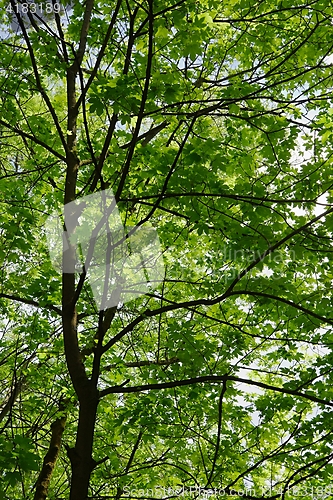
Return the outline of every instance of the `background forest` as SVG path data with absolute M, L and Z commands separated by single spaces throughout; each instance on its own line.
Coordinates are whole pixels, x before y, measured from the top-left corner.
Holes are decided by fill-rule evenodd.
M 333 495 L 332 363 L 333 359 L 332 260 L 333 199 L 332 195 L 333 111 L 332 100 L 333 6 L 330 0 L 199 0 L 159 0 L 77 1 L 69 4 L 1 1 L 0 86 L 0 406 L 0 498 L 8 500 L 164 499 L 173 498 L 322 499 Z M 145 272 L 146 288 L 138 294 L 124 281 L 117 282 L 117 294 L 105 309 L 98 307 L 84 254 L 78 267 L 75 242 L 65 241 L 67 273 L 53 264 L 48 219 L 56 214 L 66 227 L 85 197 L 113 192 L 121 226 L 131 229 L 119 244 L 135 259 L 135 234 L 158 234 L 155 271 L 164 272 L 154 283 Z M 62 220 L 65 204 L 72 212 Z

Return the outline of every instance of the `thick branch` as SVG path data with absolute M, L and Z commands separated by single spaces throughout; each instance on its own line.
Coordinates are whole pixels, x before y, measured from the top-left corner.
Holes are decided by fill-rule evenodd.
M 25 26 L 20 14 L 15 8 L 15 4 L 14 0 L 11 0 L 11 3 L 13 10 L 16 14 L 17 20 L 28 48 L 30 58 L 34 74 L 37 88 L 45 103 L 51 115 L 61 141 L 65 151 L 67 146 L 64 135 L 61 128 L 57 115 L 49 97 L 42 84 L 33 48 L 32 48 L 28 34 Z
M 137 119 L 130 147 L 129 148 L 126 160 L 116 193 L 115 195 L 116 201 L 120 198 L 122 191 L 124 187 L 126 178 L 128 173 L 131 161 L 134 153 L 135 147 L 139 134 L 142 121 L 144 116 L 144 112 L 148 95 L 149 88 L 151 76 L 153 56 L 153 23 L 154 19 L 153 10 L 153 0 L 148 0 L 149 10 L 149 23 L 148 46 L 148 51 L 146 71 L 144 89 L 143 89 L 141 101 Z
M 81 94 L 77 102 L 77 107 L 79 107 L 83 102 L 88 91 L 97 74 L 99 68 L 102 60 L 105 54 L 105 51 L 107 47 L 113 30 L 115 25 L 118 14 L 122 1 L 123 0 L 118 0 L 114 11 L 106 34 L 102 44 L 93 69 L 87 83 L 83 89 Z
M 39 308 L 45 307 L 45 308 L 57 313 L 59 315 L 63 314 L 62 313 L 60 309 L 50 304 L 41 306 L 37 301 L 30 299 L 23 298 L 15 295 L 11 295 L 3 293 L 0 293 L 0 298 L 4 298 L 15 301 L 19 302 Z
M 8 399 L 5 405 L 1 411 L 0 414 L 0 422 L 4 419 L 6 415 L 10 412 L 16 400 L 20 394 L 23 385 L 25 381 L 25 376 L 22 376 L 22 378 L 16 382 Z
M 191 197 L 224 198 L 231 199 L 239 201 L 251 201 L 273 203 L 289 204 L 292 203 L 305 203 L 316 204 L 318 199 L 303 199 L 285 198 L 277 199 L 265 197 L 258 197 L 249 195 L 226 193 L 221 192 L 217 193 L 195 192 L 187 191 L 189 192 L 169 193 L 164 193 L 161 199 L 172 198 Z M 155 199 L 160 197 L 160 193 L 150 195 L 143 195 L 138 197 L 126 198 L 122 198 L 118 201 L 129 202 L 139 202 L 143 200 Z M 330 204 L 317 203 L 320 205 L 330 206 Z M 86 160 L 90 162 L 92 160 Z M 82 164 L 86 164 L 84 161 Z
M 302 398 L 327 406 L 333 407 L 333 403 L 310 394 L 291 389 L 273 386 L 262 382 L 249 379 L 245 379 L 235 376 L 226 374 L 221 376 L 210 375 L 175 381 L 137 386 L 124 387 L 122 386 L 114 386 L 104 390 L 100 391 L 100 397 L 110 394 L 121 393 L 119 394 L 140 392 L 152 390 L 160 390 L 196 384 L 209 382 L 214 383 L 222 383 L 224 384 L 228 381 L 232 381 L 262 388 L 264 389 L 291 395 Z
M 244 295 L 262 297 L 267 298 L 284 303 L 288 305 L 305 313 L 306 314 L 326 323 L 333 325 L 333 319 L 328 318 L 320 315 L 292 301 L 282 297 L 277 296 L 273 294 L 270 294 L 258 291 L 242 290 L 236 290 L 229 295 Z
M 67 161 L 66 160 L 65 156 L 59 153 L 47 144 L 36 137 L 19 129 L 19 128 L 12 125 L 0 119 L 0 124 L 2 125 L 16 134 L 20 137 L 31 140 L 33 142 L 41 146 L 63 162 Z
M 86 0 L 86 6 L 80 35 L 80 39 L 79 46 L 75 59 L 75 63 L 77 64 L 77 69 L 81 65 L 84 55 L 86 48 L 87 43 L 87 39 L 91 18 L 93 6 L 94 4 L 94 0 Z
M 180 362 L 180 359 L 176 357 L 172 357 L 172 358 L 164 360 L 152 361 L 148 361 L 144 360 L 135 362 L 125 362 L 122 366 L 133 368 L 139 367 L 156 365 L 159 366 L 168 366 L 174 363 Z M 104 371 L 109 371 L 112 369 L 117 368 L 118 364 L 110 364 L 103 368 Z
M 278 248 L 295 236 L 314 224 L 319 220 L 324 217 L 332 213 L 333 213 L 333 208 L 330 208 L 321 214 L 311 220 L 305 224 L 295 229 L 280 240 L 272 245 L 248 266 L 244 269 L 238 275 L 225 292 L 222 297 L 222 299 L 230 295 L 233 289 L 239 281 L 261 262 Z M 324 320 L 330 323 L 331 321 Z
M 215 450 L 212 467 L 206 486 L 207 487 L 210 485 L 212 480 L 219 453 L 220 444 L 222 427 L 222 411 L 223 399 L 227 389 L 226 381 L 223 381 L 222 389 L 221 392 L 219 400 L 218 411 L 218 424 L 216 444 Z
M 79 160 L 77 154 L 77 147 L 76 142 L 78 110 L 76 96 L 76 77 L 83 59 L 87 41 L 87 36 L 89 28 L 93 5 L 93 0 L 87 0 L 86 5 L 84 19 L 82 24 L 79 48 L 75 57 L 74 63 L 67 70 L 67 138 L 66 159 L 67 169 L 66 174 L 64 203 L 66 204 L 75 200 L 76 196 L 76 189 Z M 81 357 L 78 343 L 77 330 L 77 314 L 75 304 L 75 297 L 76 293 L 75 284 L 75 273 L 63 273 L 62 302 L 64 342 L 67 366 L 76 392 L 81 402 L 86 396 L 86 392 L 89 382 Z M 76 259 L 76 250 L 74 245 L 69 244 L 69 249 L 63 253 L 63 258 L 70 267 L 74 268 Z
M 61 441 L 62 435 L 65 427 L 66 419 L 65 415 L 58 418 L 52 423 L 51 428 L 51 438 L 49 448 L 44 458 L 43 465 L 42 469 L 37 480 L 35 493 L 34 500 L 45 500 L 47 496 L 50 483 L 53 471 L 55 467 L 58 456 L 60 451 Z M 63 405 L 60 405 L 59 411 L 63 411 L 64 409 Z

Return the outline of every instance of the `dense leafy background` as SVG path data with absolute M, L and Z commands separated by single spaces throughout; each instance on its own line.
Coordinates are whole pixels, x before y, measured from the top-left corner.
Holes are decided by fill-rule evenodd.
M 47 250 L 44 224 L 48 215 L 63 204 L 67 169 L 66 145 L 74 133 L 79 161 L 76 194 L 78 198 L 109 186 L 116 193 L 122 222 L 130 227 L 145 221 L 158 230 L 166 270 L 164 282 L 149 294 L 119 307 L 103 342 L 111 345 L 102 357 L 98 387 L 102 394 L 96 419 L 93 457 L 97 464 L 91 475 L 89 498 L 169 498 L 177 488 L 183 488 L 183 497 L 210 495 L 215 487 L 227 497 L 286 498 L 294 493 L 306 500 L 330 493 L 332 474 L 332 291 L 332 108 L 332 6 L 327 0 L 268 2 L 243 1 L 131 1 L 113 2 L 74 2 L 68 14 L 30 22 L 17 33 L 11 32 L 6 3 L 2 2 L 0 96 L 1 322 L 0 359 L 1 399 L 1 499 L 34 499 L 35 485 L 51 437 L 51 424 L 66 413 L 67 417 L 60 456 L 52 477 L 48 499 L 70 498 L 71 466 L 65 449 L 74 446 L 78 419 L 78 401 L 66 367 L 61 324 L 61 276 L 52 267 Z M 78 340 L 87 374 L 91 376 L 98 316 L 89 285 L 85 283 L 76 307 L 79 313 Z M 68 94 L 68 69 L 78 56 L 83 37 L 81 28 L 87 7 L 93 7 L 86 48 L 76 74 L 77 126 L 67 136 Z M 141 388 L 145 385 L 166 383 L 167 387 Z M 113 346 L 110 341 L 122 331 L 126 332 Z M 211 377 L 204 382 L 193 380 L 199 377 Z M 157 135 L 148 132 L 159 126 Z

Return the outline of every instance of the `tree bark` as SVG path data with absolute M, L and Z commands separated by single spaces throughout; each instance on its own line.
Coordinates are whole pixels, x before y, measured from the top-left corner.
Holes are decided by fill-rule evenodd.
M 74 271 L 69 273 L 63 272 L 62 301 L 62 314 L 64 345 L 67 365 L 70 376 L 79 401 L 79 417 L 75 447 L 67 450 L 71 462 L 72 472 L 70 495 L 70 500 L 87 500 L 90 477 L 94 464 L 92 457 L 92 450 L 98 400 L 98 392 L 95 384 L 89 379 L 83 364 L 78 342 L 77 329 L 78 324 L 76 308 L 76 302 L 79 298 L 80 290 L 76 288 Z M 66 173 L 64 205 L 76 200 L 76 188 L 78 171 L 80 163 L 77 153 L 76 142 L 78 109 L 76 91 L 76 78 L 84 56 L 93 5 L 93 0 L 86 0 L 84 19 L 82 24 L 79 47 L 72 64 L 67 70 L 67 115 Z M 64 269 L 75 269 L 76 249 L 69 241 L 69 247 L 63 260 Z
M 59 455 L 61 443 L 62 435 L 65 427 L 66 419 L 66 415 L 58 418 L 52 423 L 51 428 L 52 433 L 49 448 L 44 458 L 42 469 L 37 480 L 35 493 L 34 500 L 45 500 L 47 496 L 50 483 L 53 471 L 55 467 L 57 459 Z M 64 409 L 60 404 L 60 410 Z
M 71 485 L 70 500 L 86 500 L 88 493 L 89 484 L 91 473 L 96 463 L 92 458 L 93 440 L 96 416 L 98 402 L 97 391 L 90 391 L 90 393 L 80 405 L 78 427 L 75 447 L 67 451 L 71 462 L 72 472 L 72 480 Z
M 0 422 L 2 421 L 11 410 L 15 402 L 21 391 L 23 385 L 25 381 L 25 376 L 22 376 L 15 384 L 9 397 L 3 408 L 0 413 Z

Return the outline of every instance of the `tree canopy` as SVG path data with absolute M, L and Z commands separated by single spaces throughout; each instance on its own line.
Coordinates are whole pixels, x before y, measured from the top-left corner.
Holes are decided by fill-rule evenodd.
M 0 207 L 1 211 L 0 364 L 1 393 L 0 402 L 0 499 L 58 500 L 187 498 L 318 499 L 332 495 L 332 406 L 333 316 L 331 310 L 333 277 L 331 244 L 333 223 L 332 170 L 333 105 L 332 96 L 333 7 L 328 0 L 295 1 L 219 0 L 128 0 L 21 3 L 1 0 L 0 89 Z M 84 248 L 68 237 L 70 224 L 89 232 L 106 194 L 113 199 L 108 231 L 94 241 L 99 253 L 91 263 L 129 262 L 126 279 L 108 266 L 106 284 L 88 271 L 89 240 Z M 56 216 L 61 228 L 56 244 L 60 259 L 58 268 L 50 244 L 50 217 Z M 140 265 L 141 246 L 146 239 L 153 249 L 148 270 Z M 96 303 L 96 293 L 109 294 L 108 302 Z

